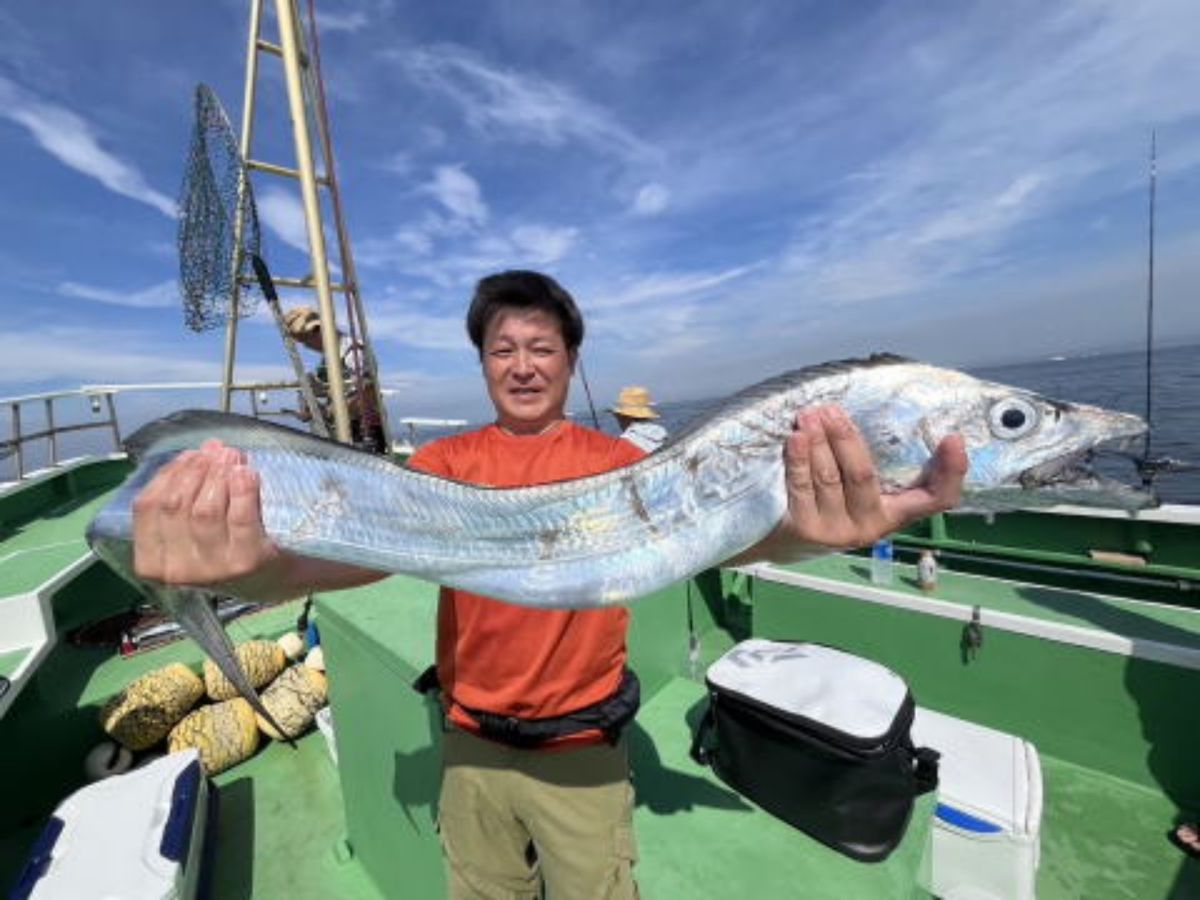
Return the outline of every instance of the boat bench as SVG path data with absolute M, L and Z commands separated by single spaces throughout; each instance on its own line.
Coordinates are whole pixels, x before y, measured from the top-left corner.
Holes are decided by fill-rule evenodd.
M 0 491 L 0 678 L 0 717 L 3 717 L 50 652 L 64 623 L 55 621 L 53 595 L 89 565 L 91 557 L 83 537 L 85 525 L 104 500 L 103 493 L 118 470 L 106 462 L 98 474 L 79 464 L 69 464 L 28 478 L 18 491 Z
M 2 718 L 22 691 L 29 683 L 56 643 L 56 629 L 52 600 L 55 591 L 89 563 L 89 559 L 85 556 L 34 589 L 0 597 L 0 718 Z M 0 563 L 0 573 L 4 564 Z

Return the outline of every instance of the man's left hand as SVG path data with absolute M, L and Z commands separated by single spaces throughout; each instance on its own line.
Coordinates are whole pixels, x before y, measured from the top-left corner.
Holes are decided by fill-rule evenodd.
M 948 435 L 939 445 L 919 484 L 896 494 L 882 493 L 874 463 L 864 438 L 844 410 L 837 406 L 825 406 L 797 412 L 794 429 L 784 450 L 788 510 L 774 531 L 756 546 L 739 555 L 732 563 L 765 560 L 785 562 L 839 549 L 866 546 L 913 521 L 958 505 L 968 461 L 961 435 Z

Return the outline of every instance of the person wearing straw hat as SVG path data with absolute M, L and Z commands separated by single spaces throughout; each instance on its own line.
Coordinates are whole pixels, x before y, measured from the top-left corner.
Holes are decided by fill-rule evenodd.
M 370 374 L 364 372 L 363 391 L 359 391 L 358 379 L 354 376 L 354 353 L 361 351 L 361 345 L 352 343 L 347 335 L 339 331 L 339 353 L 351 421 L 352 439 L 356 444 L 364 444 L 364 433 L 367 449 L 380 453 L 386 452 L 386 444 L 378 416 L 370 417 L 364 415 L 364 408 L 371 409 L 373 393 L 365 383 Z M 303 305 L 290 308 L 283 315 L 284 328 L 293 340 L 307 348 L 322 355 L 322 360 L 310 377 L 314 391 L 326 421 L 332 430 L 333 417 L 328 400 L 328 368 L 323 356 L 324 349 L 319 311 L 313 307 Z M 301 398 L 296 414 L 304 422 L 310 421 L 312 413 Z
M 321 325 L 319 313 L 316 309 L 310 306 L 297 306 L 289 309 L 284 313 L 283 318 L 285 328 L 292 339 L 306 347 L 317 352 L 322 352 L 323 348 L 321 341 Z
M 615 417 L 621 432 L 620 437 L 649 453 L 655 452 L 666 440 L 667 430 L 655 421 L 660 415 L 653 409 L 654 405 L 648 388 L 640 386 L 628 386 L 621 389 L 615 405 L 609 410 Z

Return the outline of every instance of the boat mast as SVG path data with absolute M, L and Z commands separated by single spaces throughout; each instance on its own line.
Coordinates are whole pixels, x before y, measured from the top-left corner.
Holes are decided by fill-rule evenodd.
M 1155 210 L 1156 200 L 1156 133 L 1152 129 L 1151 138 L 1149 169 L 1148 251 L 1146 337 L 1145 416 L 1147 427 L 1143 457 L 1144 461 L 1149 462 L 1150 458 L 1153 429 L 1152 383 L 1154 324 Z
M 262 38 L 263 0 L 251 0 L 240 148 L 245 169 L 299 181 L 305 217 L 311 270 L 305 277 L 272 277 L 274 285 L 314 290 L 320 318 L 330 404 L 333 413 L 335 437 L 341 442 L 350 442 L 351 430 L 333 292 L 344 293 L 359 394 L 366 401 L 363 408 L 375 410 L 389 447 L 390 438 L 374 353 L 370 342 L 334 168 L 331 138 L 316 48 L 316 30 L 313 22 L 311 48 L 306 40 L 296 0 L 274 0 L 280 43 L 274 44 Z M 276 55 L 283 63 L 296 162 L 294 167 L 253 159 L 252 148 L 257 101 L 258 54 Z M 229 410 L 236 350 L 237 316 L 231 314 L 227 320 L 221 406 Z M 328 193 L 337 243 L 342 283 L 332 283 L 319 190 L 324 188 Z M 238 284 L 230 297 L 231 309 L 237 309 Z M 320 175 L 312 137 L 314 132 L 320 153 Z M 242 252 L 237 240 L 234 253 Z

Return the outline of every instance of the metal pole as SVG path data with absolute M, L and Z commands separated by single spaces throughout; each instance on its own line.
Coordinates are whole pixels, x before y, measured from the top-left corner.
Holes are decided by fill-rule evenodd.
M 48 437 L 50 446 L 50 462 L 52 466 L 57 466 L 58 462 L 58 455 L 57 436 L 55 428 L 53 405 L 53 398 L 45 398 Z
M 113 434 L 115 449 L 120 450 L 122 446 L 122 441 L 118 423 L 114 400 L 114 395 L 106 392 L 105 397 L 108 410 L 111 429 Z
M 231 408 L 231 387 L 233 382 L 238 318 L 237 314 L 241 285 L 238 276 L 241 272 L 243 247 L 242 248 L 245 213 L 247 171 L 242 167 L 240 172 L 234 228 L 234 244 L 233 257 L 230 262 L 233 269 L 233 274 L 226 325 L 224 364 L 220 399 L 221 409 L 227 413 Z M 258 62 L 258 41 L 261 25 L 262 0 L 252 0 L 251 9 L 239 150 L 243 162 L 249 158 L 252 136 Z
M 1149 463 L 1153 430 L 1153 352 L 1154 330 L 1154 277 L 1156 174 L 1156 133 L 1152 131 L 1150 152 L 1148 234 L 1147 304 L 1146 327 L 1146 371 L 1145 384 L 1146 392 L 1145 403 L 1147 427 L 1144 448 L 1143 459 Z
M 13 443 L 15 451 L 17 474 L 17 480 L 22 480 L 24 473 L 24 466 L 23 449 L 21 437 L 21 424 L 20 405 L 15 402 L 12 406 L 12 425 Z
M 303 92 L 297 16 L 292 0 L 275 0 L 281 40 L 289 103 L 304 207 L 311 260 L 322 325 L 322 341 L 336 436 L 339 441 L 349 443 L 351 435 L 335 312 L 331 296 L 327 254 Z

